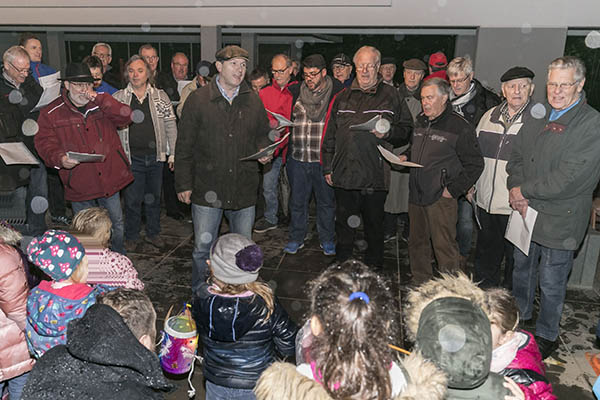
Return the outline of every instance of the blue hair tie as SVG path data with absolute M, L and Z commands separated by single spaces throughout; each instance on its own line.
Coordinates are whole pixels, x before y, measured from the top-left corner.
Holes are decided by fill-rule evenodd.
M 352 301 L 356 299 L 361 299 L 365 304 L 369 304 L 370 300 L 367 294 L 363 292 L 357 291 L 358 292 L 353 292 L 349 297 L 349 301 Z

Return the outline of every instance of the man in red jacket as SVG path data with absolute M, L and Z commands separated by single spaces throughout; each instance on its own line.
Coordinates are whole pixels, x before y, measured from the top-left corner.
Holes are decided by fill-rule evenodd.
M 113 225 L 112 250 L 125 254 L 123 242 L 124 226 L 119 191 L 133 181 L 130 167 L 117 134 L 117 127 L 131 124 L 131 109 L 105 93 L 95 93 L 92 88 L 94 80 L 87 65 L 82 63 L 67 64 L 63 80 L 65 84 L 61 95 L 42 110 L 38 120 L 39 130 L 34 140 L 36 149 L 47 166 L 57 168 L 65 189 L 65 200 L 71 200 L 74 214 L 82 210 L 96 206 L 105 207 L 108 211 Z M 83 156 L 71 152 L 95 155 L 98 159 Z

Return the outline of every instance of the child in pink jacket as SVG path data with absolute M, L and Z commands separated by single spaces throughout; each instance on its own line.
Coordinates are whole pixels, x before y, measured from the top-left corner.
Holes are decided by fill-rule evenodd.
M 515 300 L 507 290 L 498 288 L 486 290 L 487 300 L 490 306 L 491 318 L 491 325 L 493 344 L 491 371 L 512 378 L 523 390 L 526 400 L 555 400 L 556 396 L 552 392 L 552 387 L 545 375 L 545 368 L 536 342 L 532 334 L 526 331 L 517 329 L 519 318 L 518 307 Z

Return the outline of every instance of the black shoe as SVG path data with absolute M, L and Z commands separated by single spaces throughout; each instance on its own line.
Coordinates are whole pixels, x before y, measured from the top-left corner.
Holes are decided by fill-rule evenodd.
M 184 219 L 184 215 L 181 213 L 167 213 L 167 216 L 175 220 L 180 221 Z
M 537 343 L 543 360 L 549 357 L 559 346 L 558 344 L 558 340 L 554 341 L 551 341 L 538 336 L 534 336 Z
M 253 230 L 257 233 L 264 233 L 270 230 L 276 229 L 277 228 L 277 224 L 273 224 L 269 222 L 265 219 L 263 218 L 256 223 Z

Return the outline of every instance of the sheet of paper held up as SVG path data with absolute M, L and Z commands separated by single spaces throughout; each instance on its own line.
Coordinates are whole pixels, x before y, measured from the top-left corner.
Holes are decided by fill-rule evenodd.
M 180 96 L 181 96 L 182 91 L 184 87 L 188 85 L 188 84 L 192 82 L 191 80 L 179 80 L 181 81 L 177 81 L 178 86 L 177 89 Z
M 60 71 L 50 75 L 44 76 L 39 78 L 39 83 L 43 88 L 43 92 L 38 102 L 32 111 L 36 111 L 40 109 L 48 104 L 58 97 L 60 94 L 61 82 L 57 80 L 60 78 Z
M 79 162 L 103 162 L 105 158 L 105 155 L 101 154 L 95 154 L 75 152 L 67 151 L 69 152 L 66 153 L 69 159 L 75 160 Z
M 421 165 L 413 162 L 407 161 L 401 161 L 400 158 L 380 145 L 377 146 L 377 147 L 383 157 L 391 163 L 407 167 L 424 167 Z
M 390 130 L 391 126 L 390 122 L 384 118 L 383 119 L 381 115 L 377 115 L 362 124 L 350 125 L 349 129 L 353 130 L 357 130 L 370 132 L 374 130 L 382 134 L 386 133 Z
M 538 213 L 535 209 L 528 207 L 524 219 L 517 210 L 513 210 L 510 216 L 505 234 L 505 238 L 512 243 L 518 248 L 527 256 L 529 251 L 532 235 Z
M 240 161 L 245 161 L 258 160 L 258 159 L 263 157 L 272 155 L 275 151 L 279 144 L 283 142 L 289 135 L 289 131 L 279 140 L 273 143 L 262 150 L 255 153 L 246 157 L 240 159 Z
M 295 124 L 287 118 L 280 114 L 273 112 L 269 110 L 265 110 L 274 117 L 278 123 L 277 129 L 291 126 L 295 126 Z
M 11 142 L 7 143 L 0 143 L 0 157 L 2 158 L 6 165 L 21 164 L 28 164 L 37 165 L 40 163 L 36 158 L 22 142 Z

